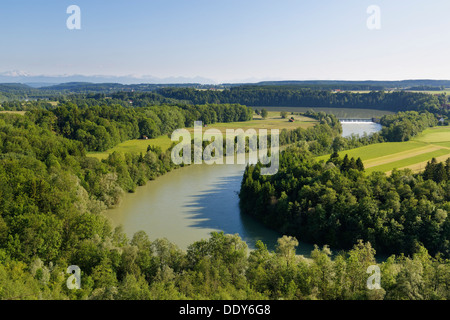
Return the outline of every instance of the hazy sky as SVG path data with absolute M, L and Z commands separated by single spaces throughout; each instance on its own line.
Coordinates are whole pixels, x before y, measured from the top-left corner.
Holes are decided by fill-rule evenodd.
M 375 0 L 371 1 L 359 0 L 175 0 L 55 0 L 47 1 L 25 0 L 0 0 L 0 72 L 17 70 L 36 75 L 82 74 L 87 75 L 152 75 L 158 77 L 180 76 L 191 77 L 199 76 L 213 79 L 219 82 L 268 79 L 283 80 L 336 79 L 355 80 L 442 79 L 450 79 L 450 0 Z M 66 25 L 68 6 L 75 4 L 81 8 L 81 30 L 69 30 Z M 370 30 L 367 26 L 369 5 L 378 5 L 381 10 L 381 30 Z

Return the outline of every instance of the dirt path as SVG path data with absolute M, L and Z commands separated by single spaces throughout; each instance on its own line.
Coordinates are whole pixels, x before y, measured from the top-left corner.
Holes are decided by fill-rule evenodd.
M 379 157 L 364 161 L 364 166 L 367 168 L 378 166 L 389 163 L 409 158 L 423 154 L 428 153 L 442 149 L 450 149 L 444 147 L 433 145 L 429 145 L 413 149 L 406 151 L 401 152 L 390 155 Z

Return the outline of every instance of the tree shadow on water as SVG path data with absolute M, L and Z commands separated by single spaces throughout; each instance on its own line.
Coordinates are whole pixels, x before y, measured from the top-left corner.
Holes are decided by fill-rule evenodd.
M 191 228 L 203 228 L 219 230 L 227 234 L 238 234 L 248 245 L 251 249 L 255 248 L 255 243 L 259 240 L 263 241 L 267 246 L 269 250 L 274 250 L 278 238 L 282 236 L 277 232 L 268 228 L 258 221 L 251 217 L 240 212 L 238 191 L 239 193 L 242 176 L 238 175 L 234 176 L 223 177 L 208 186 L 208 190 L 197 195 L 190 196 L 190 200 L 185 206 L 188 210 L 190 215 L 188 218 L 192 220 Z

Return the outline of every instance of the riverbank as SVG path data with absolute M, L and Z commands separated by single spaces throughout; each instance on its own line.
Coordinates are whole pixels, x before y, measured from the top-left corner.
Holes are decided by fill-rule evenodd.
M 166 238 L 184 250 L 195 241 L 208 238 L 212 231 L 221 231 L 232 234 L 238 233 L 250 248 L 254 248 L 257 241 L 261 240 L 268 246 L 269 250 L 275 250 L 277 239 L 283 235 L 272 230 L 253 218 L 240 212 L 238 195 L 244 171 L 246 165 L 213 165 L 201 164 L 187 166 L 173 170 L 136 189 L 135 193 L 127 194 L 118 208 L 107 210 L 107 215 L 114 226 L 122 225 L 125 231 L 129 236 L 140 230 L 146 231 L 151 239 Z M 314 248 L 313 244 L 300 243 L 296 253 L 308 257 Z
M 226 129 L 244 129 L 242 130 L 253 129 L 258 130 L 263 129 L 267 129 L 269 134 L 271 129 L 283 129 L 292 130 L 298 128 L 307 128 L 315 125 L 318 121 L 315 119 L 299 115 L 293 115 L 295 121 L 291 122 L 281 117 L 279 112 L 269 112 L 267 118 L 263 119 L 260 115 L 254 115 L 253 120 L 225 123 L 215 123 L 205 127 L 203 131 L 210 129 L 217 129 L 225 134 Z M 169 149 L 173 142 L 168 135 L 163 135 L 153 139 L 138 139 L 125 141 L 108 150 L 101 152 L 90 152 L 86 155 L 100 160 L 106 159 L 111 154 L 116 151 L 125 153 L 129 152 L 138 154 L 146 152 L 148 146 L 160 147 L 163 152 Z M 190 128 L 185 128 L 193 135 L 194 127 Z

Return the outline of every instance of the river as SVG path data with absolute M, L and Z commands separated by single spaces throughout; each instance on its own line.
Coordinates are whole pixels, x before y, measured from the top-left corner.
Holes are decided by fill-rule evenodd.
M 119 207 L 105 211 L 106 215 L 111 221 L 114 226 L 122 225 L 126 234 L 131 238 L 134 233 L 141 230 L 145 231 L 151 240 L 159 238 L 166 238 L 184 250 L 195 241 L 208 238 L 211 231 L 223 231 L 230 234 L 238 234 L 248 244 L 249 248 L 254 248 L 257 240 L 262 240 L 270 250 L 274 250 L 278 239 L 282 235 L 266 227 L 251 217 L 240 213 L 238 192 L 239 192 L 245 165 L 214 165 L 200 164 L 177 169 L 162 176 L 153 181 L 149 181 L 146 186 L 138 187 L 135 193 L 127 194 L 123 199 Z M 296 253 L 308 256 L 313 249 L 313 245 L 300 242 Z M 355 127 L 354 133 L 360 133 L 361 124 L 349 123 L 350 127 Z M 373 132 L 373 124 L 365 122 L 368 132 Z M 344 132 L 348 133 L 352 128 L 347 128 L 347 124 L 343 123 Z
M 341 123 L 343 130 L 342 136 L 344 137 L 348 137 L 353 134 L 363 136 L 364 133 L 367 133 L 369 135 L 376 132 L 380 131 L 382 127 L 380 124 L 374 122 L 368 121 L 343 121 L 345 122 L 341 122 Z
M 267 245 L 270 250 L 274 250 L 277 239 L 282 236 L 248 216 L 240 213 L 238 192 L 239 192 L 245 165 L 214 165 L 200 164 L 177 169 L 162 176 L 153 181 L 149 181 L 146 186 L 137 188 L 135 193 L 127 194 L 118 208 L 107 210 L 106 214 L 110 218 L 114 225 L 122 224 L 125 232 L 130 237 L 139 230 L 145 230 L 151 239 L 166 238 L 184 250 L 192 243 L 201 239 L 206 239 L 212 231 L 223 231 L 230 234 L 238 234 L 248 244 L 250 248 L 254 248 L 256 241 L 261 240 Z M 298 254 L 309 254 L 313 247 L 303 243 Z

